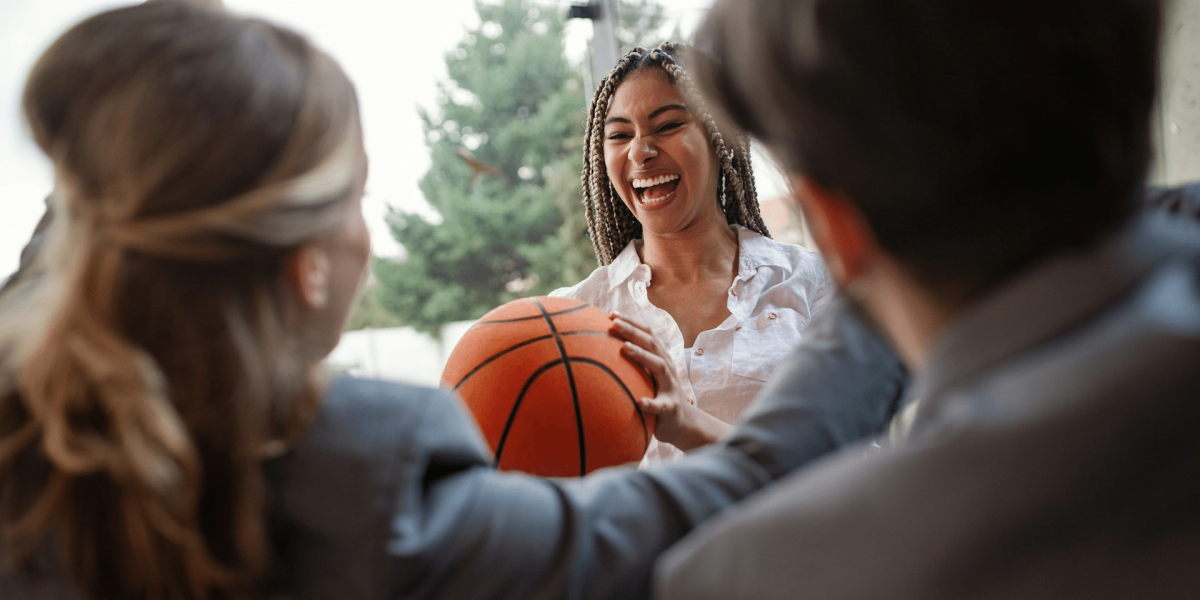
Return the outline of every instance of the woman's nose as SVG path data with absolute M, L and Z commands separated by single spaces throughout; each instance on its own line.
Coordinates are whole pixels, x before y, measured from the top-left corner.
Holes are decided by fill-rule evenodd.
M 629 154 L 630 159 L 636 166 L 641 167 L 650 159 L 658 155 L 657 149 L 648 138 L 639 136 L 635 139 Z

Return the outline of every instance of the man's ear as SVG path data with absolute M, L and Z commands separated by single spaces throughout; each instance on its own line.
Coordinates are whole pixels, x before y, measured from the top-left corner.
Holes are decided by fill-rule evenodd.
M 312 309 L 319 309 L 325 307 L 329 301 L 330 294 L 331 264 L 328 256 L 324 250 L 312 245 L 307 245 L 297 250 L 289 259 L 287 267 L 288 278 L 298 291 L 300 296 L 308 307 Z
M 879 251 L 876 240 L 865 218 L 855 205 L 843 194 L 828 189 L 802 175 L 794 175 L 790 178 L 795 201 L 799 204 L 815 242 L 821 251 L 830 272 L 838 283 L 846 288 L 864 274 Z

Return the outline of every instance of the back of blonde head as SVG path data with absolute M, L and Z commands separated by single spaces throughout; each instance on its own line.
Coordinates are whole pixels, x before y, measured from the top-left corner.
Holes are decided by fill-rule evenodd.
M 38 62 L 27 81 L 23 106 L 35 139 L 56 167 L 57 185 L 52 197 L 53 224 L 35 271 L 0 301 L 0 549 L 8 569 L 28 570 L 39 556 L 52 555 L 61 573 L 92 598 L 234 598 L 260 595 L 270 555 L 265 525 L 266 501 L 260 466 L 265 449 L 303 430 L 320 398 L 314 351 L 297 338 L 292 292 L 282 275 L 288 257 L 300 246 L 338 227 L 364 167 L 354 90 L 336 64 L 298 35 L 272 25 L 178 2 L 154 2 L 93 16 L 63 35 Z

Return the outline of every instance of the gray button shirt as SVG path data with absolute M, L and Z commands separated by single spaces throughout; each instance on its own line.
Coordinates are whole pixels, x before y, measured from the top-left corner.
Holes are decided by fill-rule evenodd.
M 989 296 L 955 320 L 937 341 L 914 393 L 920 399 L 910 434 L 882 453 L 865 457 L 862 447 L 851 447 L 810 466 L 693 533 L 659 561 L 657 595 L 666 599 L 745 598 L 887 598 L 891 599 L 1048 598 L 1196 598 L 1200 591 L 1200 290 L 1200 228 L 1181 220 L 1154 214 L 1094 252 L 1051 260 Z
M 480 433 L 455 398 L 444 391 L 347 377 L 335 381 L 311 430 L 286 454 L 264 465 L 273 500 L 270 513 L 276 566 L 273 589 L 277 596 L 296 599 L 475 598 L 648 598 L 654 558 L 693 527 L 811 459 L 884 427 L 903 383 L 903 372 L 883 342 L 867 328 L 835 326 L 840 320 L 853 320 L 845 303 L 819 313 L 803 345 L 788 362 L 776 392 L 755 403 L 729 437 L 672 465 L 645 470 L 609 469 L 575 480 L 552 480 L 495 472 Z M 49 556 L 36 576 L 0 572 L 0 598 L 77 600 Z

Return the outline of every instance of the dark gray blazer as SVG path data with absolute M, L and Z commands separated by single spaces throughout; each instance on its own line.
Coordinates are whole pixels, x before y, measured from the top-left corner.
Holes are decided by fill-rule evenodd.
M 693 533 L 660 560 L 657 591 L 662 599 L 923 599 L 1200 598 L 1200 230 L 1193 221 L 1152 215 L 1096 251 L 1048 261 L 969 308 L 942 332 L 913 388 L 917 403 L 911 432 L 891 448 L 866 458 L 861 447 L 849 447 L 795 474 Z
M 271 514 L 277 563 L 275 588 L 281 595 L 298 599 L 473 598 L 647 598 L 652 564 L 658 554 L 700 522 L 802 464 L 838 446 L 881 429 L 888 420 L 903 383 L 903 370 L 881 340 L 857 320 L 850 306 L 835 301 L 815 318 L 808 337 L 786 367 L 773 395 L 753 407 L 728 439 L 672 465 L 650 470 L 613 469 L 578 480 L 550 480 L 497 472 L 488 467 L 489 453 L 476 428 L 455 398 L 443 391 L 348 377 L 333 382 L 316 423 L 291 451 L 264 466 L 276 504 Z M 0 599 L 74 599 L 59 576 L 33 578 L 0 574 Z

